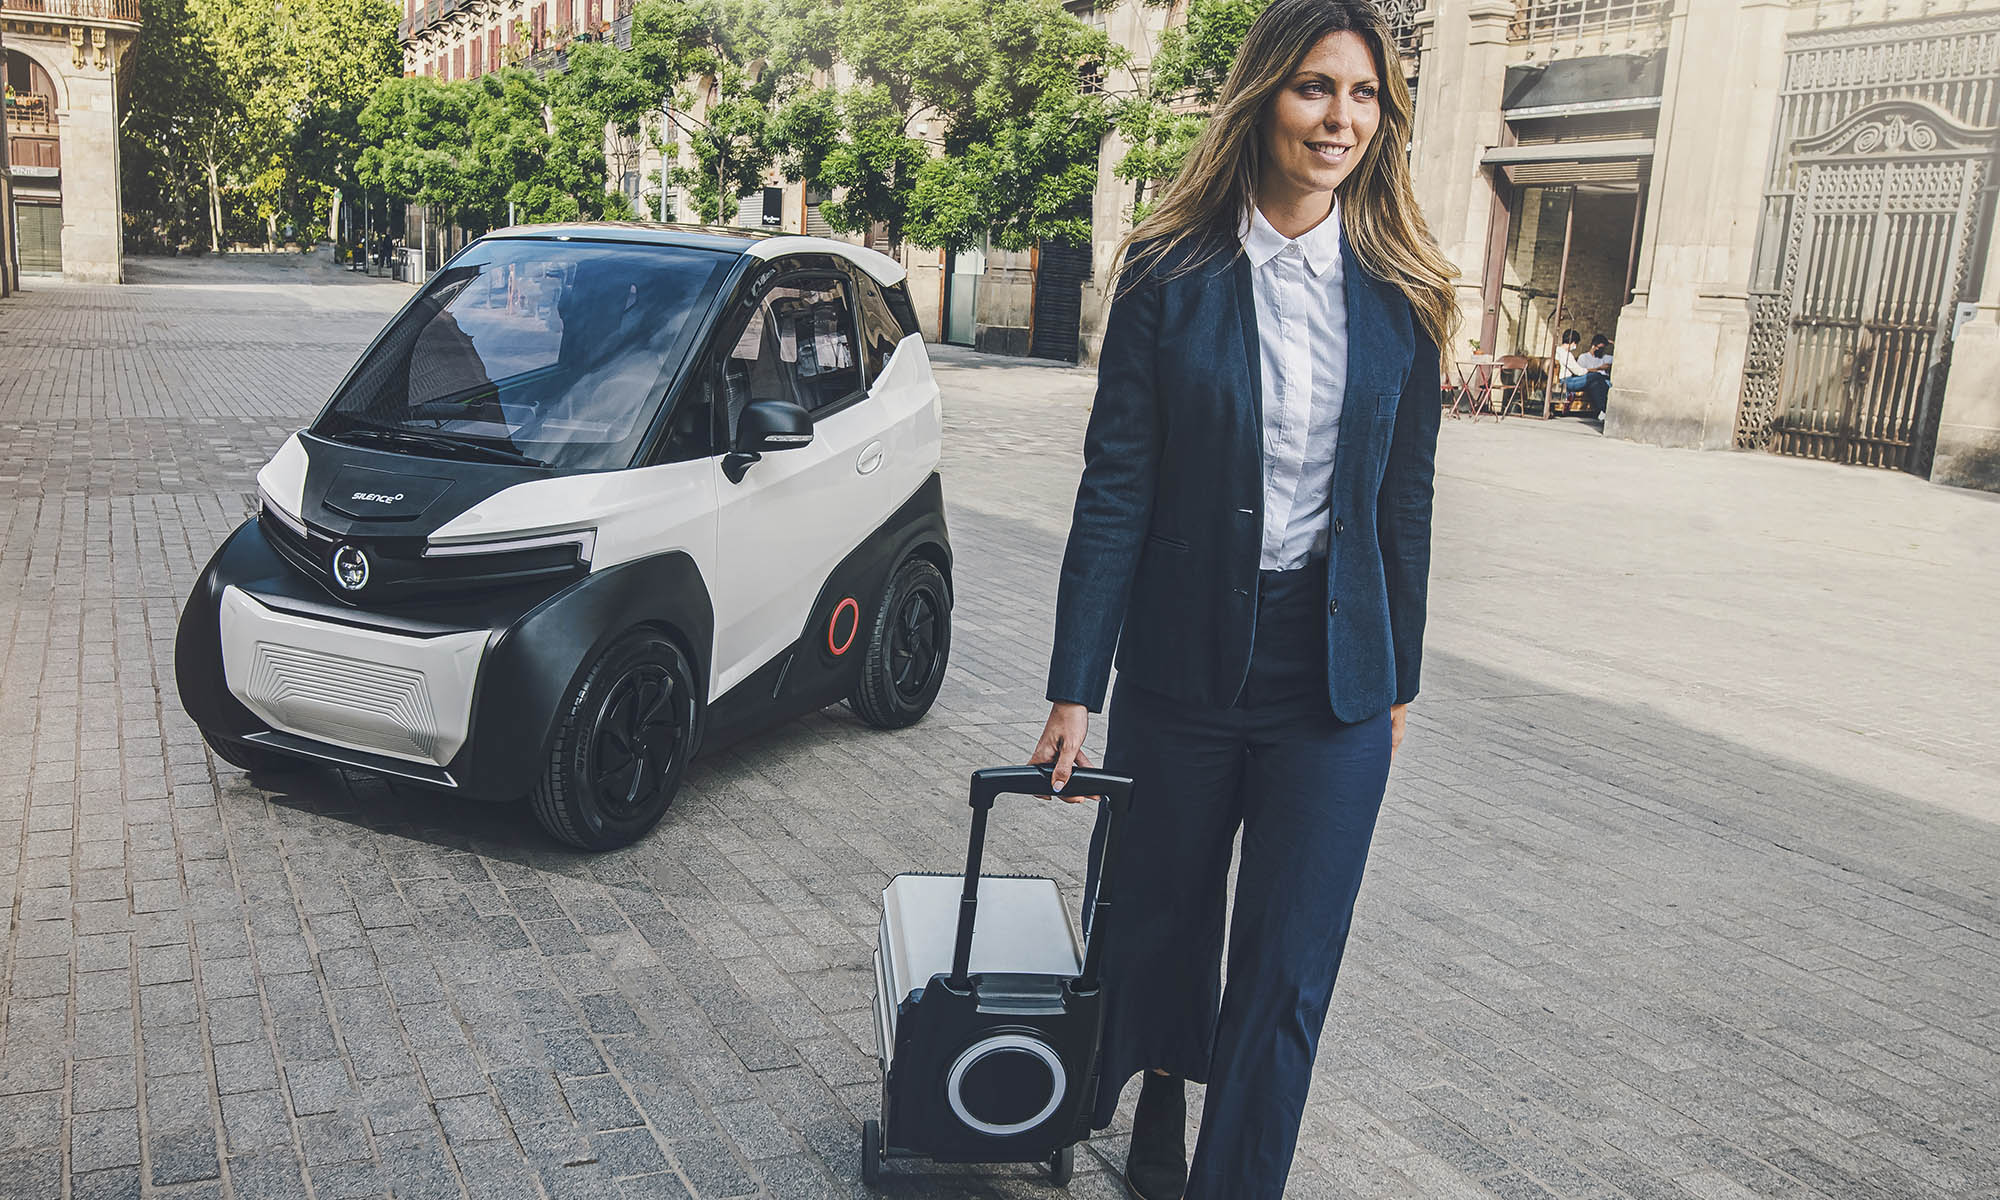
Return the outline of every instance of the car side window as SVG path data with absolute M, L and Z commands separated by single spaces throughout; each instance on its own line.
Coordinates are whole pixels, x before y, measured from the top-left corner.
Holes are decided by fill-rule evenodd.
M 780 400 L 794 402 L 819 417 L 863 394 L 861 367 L 858 359 L 855 315 L 846 285 L 836 278 L 796 277 L 781 281 L 765 293 L 722 361 L 722 389 L 727 401 L 727 431 L 732 440 L 742 409 L 753 401 Z
M 859 298 L 863 355 L 867 370 L 867 379 L 871 385 L 879 378 L 903 335 L 902 327 L 892 311 L 880 285 L 862 272 L 856 272 L 855 285 Z

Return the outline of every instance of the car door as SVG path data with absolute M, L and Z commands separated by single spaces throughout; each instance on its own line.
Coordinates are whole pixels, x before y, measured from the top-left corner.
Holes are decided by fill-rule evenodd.
M 716 696 L 722 695 L 798 638 L 815 599 L 832 569 L 887 515 L 869 477 L 878 473 L 883 459 L 880 430 L 866 391 L 857 338 L 852 287 L 836 268 L 787 270 L 782 261 L 745 318 L 724 331 L 717 361 L 725 448 L 743 408 L 752 401 L 787 400 L 798 404 L 814 416 L 814 440 L 805 446 L 766 454 L 733 483 L 715 459 L 720 573 L 712 585 L 716 612 Z

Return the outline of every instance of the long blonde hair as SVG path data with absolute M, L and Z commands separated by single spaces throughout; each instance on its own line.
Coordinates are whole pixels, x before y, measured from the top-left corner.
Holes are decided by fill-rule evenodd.
M 1459 317 L 1452 280 L 1460 274 L 1432 239 L 1412 189 L 1407 153 L 1413 121 L 1413 104 L 1385 20 L 1368 0 L 1275 0 L 1255 19 L 1202 133 L 1156 207 L 1118 244 L 1112 276 L 1136 279 L 1186 243 L 1198 247 L 1169 273 L 1179 275 L 1232 246 L 1239 253 L 1238 230 L 1241 215 L 1254 203 L 1264 152 L 1259 126 L 1278 94 L 1319 40 L 1335 32 L 1355 32 L 1369 44 L 1380 82 L 1380 123 L 1360 162 L 1337 189 L 1345 232 L 1361 267 L 1405 293 L 1419 322 L 1438 346 L 1449 345 Z

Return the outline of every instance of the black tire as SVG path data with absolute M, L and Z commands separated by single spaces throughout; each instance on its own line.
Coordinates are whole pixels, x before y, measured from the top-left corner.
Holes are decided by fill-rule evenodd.
M 1067 1187 L 1073 1177 L 1075 1148 L 1072 1144 L 1063 1148 L 1055 1153 L 1049 1165 L 1051 1183 L 1057 1187 Z
M 864 1122 L 862 1139 L 861 1176 L 864 1184 L 872 1188 L 880 1183 L 881 1151 L 881 1135 L 879 1122 L 871 1119 Z
M 243 771 L 253 774 L 285 774 L 310 770 L 311 764 L 307 761 L 253 744 L 228 740 L 203 730 L 203 737 L 212 753 L 218 758 Z
M 675 796 L 698 737 L 702 701 L 689 660 L 678 645 L 658 629 L 637 629 L 622 636 L 600 656 L 564 701 L 549 762 L 531 797 L 531 807 L 542 826 L 555 838 L 583 850 L 602 851 L 625 846 L 644 836 L 661 820 Z
M 948 658 L 951 637 L 949 593 L 940 571 L 926 559 L 914 558 L 905 561 L 892 576 L 875 613 L 856 690 L 847 703 L 869 725 L 882 729 L 904 728 L 915 723 L 929 711 L 941 687 Z

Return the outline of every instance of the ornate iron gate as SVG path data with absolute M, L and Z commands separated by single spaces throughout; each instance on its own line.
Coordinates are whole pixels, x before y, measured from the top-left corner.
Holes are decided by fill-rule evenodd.
M 2000 90 L 2000 22 L 1959 20 L 1946 27 L 1895 29 L 1902 39 L 1859 44 L 1867 29 L 1799 38 L 1788 61 L 1787 101 L 1774 154 L 1774 189 L 1767 208 L 1736 441 L 1739 446 L 1929 474 L 1954 312 L 1981 244 Z

